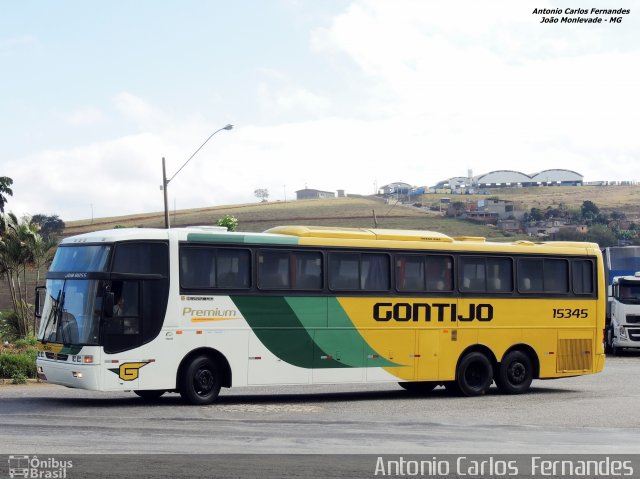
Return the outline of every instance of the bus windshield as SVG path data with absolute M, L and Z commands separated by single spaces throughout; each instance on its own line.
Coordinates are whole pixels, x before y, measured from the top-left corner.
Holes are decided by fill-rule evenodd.
M 59 247 L 49 270 L 38 338 L 42 341 L 79 345 L 94 345 L 98 343 L 100 318 L 102 311 L 102 299 L 105 289 L 105 280 L 89 278 L 88 273 L 102 273 L 107 272 L 112 245 L 74 245 Z
M 97 345 L 99 337 L 99 327 L 102 308 L 102 300 L 105 289 L 103 280 L 65 279 L 51 279 L 46 282 L 47 293 L 43 308 L 39 335 L 38 339 L 44 342 L 50 342 L 79 345 Z

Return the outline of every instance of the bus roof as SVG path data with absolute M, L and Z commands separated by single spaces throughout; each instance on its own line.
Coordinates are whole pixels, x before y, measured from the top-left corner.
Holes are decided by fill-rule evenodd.
M 483 237 L 463 236 L 452 237 L 439 232 L 420 230 L 410 230 L 313 226 L 280 226 L 272 228 L 263 233 L 229 232 L 224 228 L 212 226 L 192 226 L 188 227 L 168 229 L 128 228 L 98 231 L 65 238 L 61 244 L 100 243 L 134 240 L 165 240 L 172 239 L 181 241 L 234 244 L 278 245 L 357 246 L 367 247 L 433 249 L 444 250 L 449 249 L 464 250 L 529 252 L 556 254 L 594 254 L 594 250 L 600 251 L 596 243 L 559 241 L 537 242 L 519 240 L 510 242 L 492 242 Z

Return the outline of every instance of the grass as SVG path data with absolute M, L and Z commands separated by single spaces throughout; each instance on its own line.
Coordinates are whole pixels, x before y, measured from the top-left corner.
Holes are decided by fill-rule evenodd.
M 528 211 L 532 208 L 546 209 L 548 207 L 558 207 L 562 205 L 570 209 L 579 209 L 585 200 L 589 200 L 596 204 L 603 212 L 609 213 L 616 211 L 625 213 L 628 218 L 640 222 L 640 186 L 633 186 L 598 186 L 506 188 L 490 190 L 488 195 L 454 195 L 448 194 L 426 195 L 422 197 L 425 204 L 437 203 L 443 197 L 447 197 L 454 201 L 475 201 L 489 197 L 497 197 L 501 199 L 513 201 L 518 209 Z
M 388 204 L 380 198 L 368 197 L 350 197 L 319 200 L 309 200 L 244 204 L 191 209 L 171 212 L 171 226 L 214 225 L 218 219 L 228 214 L 236 217 L 239 221 L 239 231 L 258 232 L 280 225 L 311 225 L 357 227 L 374 227 L 374 213 L 380 228 L 414 229 L 439 231 L 454 236 L 484 236 L 488 238 L 504 238 L 501 232 L 489 227 L 465 221 L 441 217 L 438 213 L 401 205 Z M 629 219 L 640 221 L 640 186 L 583 186 L 579 187 L 508 188 L 491 190 L 488 195 L 427 194 L 418 199 L 426 206 L 438 205 L 441 198 L 448 197 L 453 201 L 476 201 L 493 197 L 513 201 L 518 209 L 528 211 L 532 208 L 541 208 L 565 206 L 570 209 L 579 209 L 585 199 L 592 201 L 604 212 L 620 211 L 626 214 Z M 116 226 L 137 227 L 164 227 L 164 217 L 162 212 L 126 216 L 67 222 L 66 236 L 102 229 L 110 229 Z
M 36 378 L 36 362 L 37 350 L 31 341 L 25 340 L 12 345 L 0 345 L 0 378 L 7 379 L 11 379 L 14 384 L 23 384 L 28 379 Z
M 284 225 L 307 225 L 374 228 L 374 212 L 378 228 L 434 230 L 453 235 L 484 236 L 503 236 L 491 228 L 458 220 L 447 219 L 436 213 L 404 205 L 387 204 L 384 200 L 368 197 L 349 197 L 320 200 L 306 200 L 286 202 L 276 202 L 226 206 L 176 211 L 175 215 L 171 213 L 171 226 L 204 225 L 213 225 L 220 218 L 228 214 L 235 216 L 239 221 L 238 231 L 260 232 L 275 226 Z M 144 215 L 99 219 L 92 224 L 88 221 L 68 222 L 65 235 L 77 234 L 98 229 L 109 229 L 117 225 L 136 227 L 163 227 L 164 221 L 162 213 L 152 213 Z

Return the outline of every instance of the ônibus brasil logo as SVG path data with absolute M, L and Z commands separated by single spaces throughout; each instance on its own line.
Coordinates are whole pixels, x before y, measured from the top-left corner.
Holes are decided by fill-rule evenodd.
M 62 460 L 50 457 L 44 458 L 39 458 L 36 456 L 31 457 L 27 455 L 10 455 L 8 459 L 9 469 L 9 478 L 28 478 L 51 479 L 63 479 L 67 478 L 67 470 L 73 467 L 72 460 Z

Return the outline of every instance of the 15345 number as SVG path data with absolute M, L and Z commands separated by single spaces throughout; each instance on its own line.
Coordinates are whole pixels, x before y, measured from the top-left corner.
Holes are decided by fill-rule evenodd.
M 588 318 L 589 314 L 588 309 L 559 309 L 553 308 L 553 318 L 579 318 L 583 319 Z

